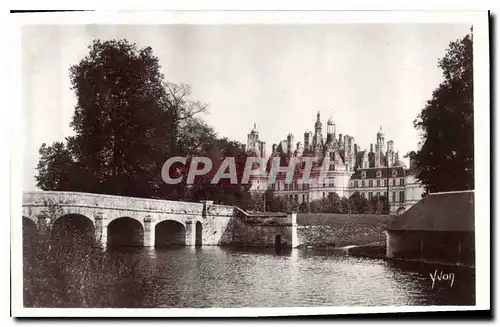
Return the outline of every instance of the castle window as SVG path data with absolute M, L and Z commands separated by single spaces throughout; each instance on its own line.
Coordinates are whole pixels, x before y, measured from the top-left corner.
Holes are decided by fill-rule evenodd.
M 393 181 L 392 186 L 396 186 L 396 179 L 393 179 Z
M 381 171 L 377 171 L 376 173 L 376 177 L 379 178 L 381 177 Z
M 366 187 L 365 186 L 365 181 L 362 181 L 362 188 Z
M 361 178 L 366 178 L 366 171 L 362 171 L 361 174 Z
M 369 187 L 373 187 L 373 181 L 371 180 L 369 180 Z
M 368 192 L 368 200 L 371 200 L 373 195 L 373 193 L 372 192 Z
M 377 194 L 377 198 L 380 198 L 380 192 L 375 193 Z
M 399 199 L 401 204 L 402 203 L 405 201 L 405 195 L 404 191 L 400 191 L 399 193 L 400 193 Z
M 388 180 L 384 179 L 384 187 L 387 187 L 387 181 Z
M 396 192 L 392 192 L 392 202 L 395 203 L 396 201 Z
M 392 170 L 392 176 L 395 177 L 397 176 L 397 170 L 393 169 L 395 170 Z
M 288 184 L 285 183 L 284 186 L 284 190 L 287 191 L 288 189 Z
M 400 186 L 404 186 L 404 179 L 400 179 Z
M 380 180 L 377 180 L 376 183 L 377 183 L 377 187 L 380 187 Z
M 305 194 L 302 194 L 302 202 L 305 202 L 306 200 Z

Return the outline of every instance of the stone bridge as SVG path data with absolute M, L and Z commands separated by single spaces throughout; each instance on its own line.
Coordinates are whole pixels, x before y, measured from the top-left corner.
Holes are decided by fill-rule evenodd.
M 53 231 L 69 226 L 93 234 L 102 245 L 131 246 L 144 246 L 149 247 L 175 245 L 193 246 L 198 245 L 227 245 L 232 244 L 254 246 L 279 246 L 292 247 L 296 233 L 296 214 L 271 213 L 251 214 L 233 206 L 217 205 L 210 201 L 204 201 L 200 203 L 172 201 L 72 192 L 35 191 L 23 193 L 22 213 L 23 219 L 23 230 L 32 232 L 44 228 Z

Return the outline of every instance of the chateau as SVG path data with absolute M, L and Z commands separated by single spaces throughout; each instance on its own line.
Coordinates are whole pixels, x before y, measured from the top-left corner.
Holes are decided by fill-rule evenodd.
M 323 136 L 323 125 L 318 111 L 313 133 L 306 131 L 302 142 L 294 143 L 294 134 L 288 134 L 286 139 L 277 144 L 273 144 L 269 158 L 266 155 L 266 143 L 259 139 L 259 134 L 255 126 L 248 135 L 246 149 L 247 155 L 270 159 L 265 173 L 251 179 L 251 192 L 262 193 L 271 188 L 275 195 L 284 197 L 287 201 L 296 203 L 309 202 L 327 197 L 331 193 L 336 193 L 341 197 L 349 197 L 356 191 L 368 199 L 377 196 L 387 197 L 387 186 L 389 182 L 389 200 L 391 213 L 402 213 L 414 204 L 422 197 L 423 189 L 416 179 L 414 161 L 411 154 L 409 168 L 399 159 L 399 152 L 394 150 L 394 141 L 390 140 L 386 143 L 382 127 L 376 134 L 376 144 L 370 144 L 370 149 L 361 149 L 355 142 L 354 136 L 336 134 L 336 126 L 332 119 L 327 120 L 326 131 L 326 137 Z M 271 169 L 271 161 L 279 159 L 281 171 L 276 174 L 276 179 L 274 183 L 268 182 Z M 293 179 L 289 182 L 285 181 L 286 173 L 282 169 L 288 167 L 293 173 Z M 310 170 L 310 174 L 304 178 L 309 182 L 297 182 L 304 177 L 304 172 Z M 312 161 L 312 168 L 307 170 L 308 161 Z

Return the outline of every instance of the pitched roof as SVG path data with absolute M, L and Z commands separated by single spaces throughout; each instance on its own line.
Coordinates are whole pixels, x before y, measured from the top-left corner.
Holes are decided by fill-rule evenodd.
M 437 231 L 474 231 L 474 190 L 462 191 L 436 193 L 432 193 L 423 198 L 401 215 L 394 218 L 389 225 L 388 230 L 414 230 Z

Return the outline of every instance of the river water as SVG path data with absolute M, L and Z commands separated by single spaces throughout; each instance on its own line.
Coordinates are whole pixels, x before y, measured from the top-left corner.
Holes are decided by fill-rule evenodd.
M 307 249 L 299 249 L 277 252 L 273 249 L 240 249 L 217 247 L 206 247 L 196 248 L 184 247 L 167 249 L 115 249 L 111 254 L 134 260 L 141 271 L 152 273 L 151 277 L 146 276 L 146 283 L 150 283 L 138 306 L 146 307 L 255 307 L 292 306 L 296 307 L 315 306 L 390 306 L 413 305 L 475 305 L 474 288 L 475 280 L 473 270 L 422 264 L 412 264 L 346 256 L 327 251 Z M 435 278 L 434 287 L 430 274 L 440 276 L 442 271 L 450 279 L 446 280 Z M 451 282 L 451 272 L 453 276 L 453 286 Z

